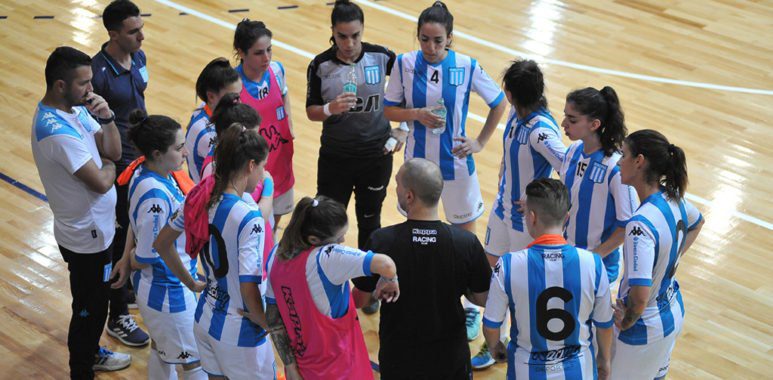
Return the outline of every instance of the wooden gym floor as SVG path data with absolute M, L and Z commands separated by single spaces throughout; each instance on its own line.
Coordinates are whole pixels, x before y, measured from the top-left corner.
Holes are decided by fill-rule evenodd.
M 477 58 L 495 80 L 510 60 L 528 53 L 540 62 L 545 73 L 551 112 L 561 121 L 565 94 L 576 87 L 612 85 L 619 93 L 630 130 L 657 128 L 687 152 L 690 178 L 689 197 L 707 217 L 703 233 L 684 259 L 679 276 L 687 310 L 685 329 L 675 348 L 670 375 L 673 379 L 772 378 L 773 365 L 773 286 L 770 281 L 773 210 L 771 198 L 773 154 L 770 143 L 773 118 L 773 42 L 770 38 L 773 3 L 762 1 L 568 1 L 534 0 L 530 2 L 461 0 L 448 2 L 456 18 L 454 49 Z M 29 147 L 32 114 L 45 89 L 43 70 L 47 56 L 56 46 L 71 45 L 93 55 L 107 38 L 99 17 L 108 0 L 27 1 L 3 0 L 0 5 L 0 109 L 3 115 L 3 143 L 0 148 L 0 295 L 0 378 L 65 378 L 68 372 L 66 340 L 70 302 L 67 272 L 53 238 L 51 209 L 33 193 L 42 189 Z M 315 193 L 316 163 L 321 125 L 305 119 L 305 71 L 310 58 L 328 47 L 330 7 L 321 0 L 200 0 L 139 0 L 144 17 L 150 82 L 146 97 L 149 112 L 173 116 L 185 126 L 196 104 L 194 81 L 204 64 L 217 56 L 231 57 L 232 26 L 245 16 L 265 21 L 274 33 L 274 58 L 285 65 L 292 100 L 296 139 L 295 165 L 298 197 Z M 366 14 L 365 41 L 386 45 L 398 53 L 417 49 L 415 18 L 430 1 L 359 1 Z M 487 209 L 495 196 L 497 169 L 501 156 L 501 130 L 476 158 Z M 99 376 L 106 379 L 145 378 L 147 349 L 127 349 L 108 337 L 102 339 L 110 348 L 133 354 L 134 362 L 128 370 Z M 377 359 L 377 316 L 360 316 L 373 361 Z M 473 96 L 469 126 L 471 136 L 478 133 L 486 108 L 479 98 Z M 383 225 L 400 222 L 392 181 L 383 214 Z M 474 373 L 477 378 L 503 378 L 505 366 Z M 488 212 L 477 223 L 481 238 Z M 349 243 L 357 242 L 354 227 L 347 236 Z M 474 353 L 481 342 L 480 337 L 472 346 Z

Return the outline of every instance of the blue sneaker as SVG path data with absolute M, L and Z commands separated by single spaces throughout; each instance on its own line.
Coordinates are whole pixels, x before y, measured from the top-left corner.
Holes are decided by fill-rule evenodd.
M 482 319 L 480 311 L 476 308 L 465 308 L 466 322 L 466 329 L 467 337 L 468 341 L 473 341 L 479 336 L 481 328 L 481 319 Z
M 496 362 L 492 356 L 489 351 L 485 341 L 480 350 L 471 360 L 471 364 L 474 370 L 478 370 L 485 369 L 495 364 Z

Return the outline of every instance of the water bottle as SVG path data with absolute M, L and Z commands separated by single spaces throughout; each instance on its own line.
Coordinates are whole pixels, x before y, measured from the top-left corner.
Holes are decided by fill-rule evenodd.
M 351 93 L 356 94 L 357 90 L 357 86 L 356 67 L 355 65 L 350 65 L 350 72 L 346 75 L 345 80 L 343 87 L 343 93 Z
M 447 110 L 444 104 L 443 98 L 442 97 L 437 100 L 437 107 L 430 112 L 444 119 L 444 123 L 442 127 L 436 128 L 431 129 L 432 133 L 436 135 L 442 135 L 446 129 L 445 121 L 447 114 Z

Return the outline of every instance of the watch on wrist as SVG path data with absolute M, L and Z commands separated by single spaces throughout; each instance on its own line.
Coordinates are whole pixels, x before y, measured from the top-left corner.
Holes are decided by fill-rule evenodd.
M 115 114 L 111 109 L 111 116 L 107 118 L 105 118 L 97 117 L 97 120 L 100 125 L 105 125 L 114 122 L 115 118 Z

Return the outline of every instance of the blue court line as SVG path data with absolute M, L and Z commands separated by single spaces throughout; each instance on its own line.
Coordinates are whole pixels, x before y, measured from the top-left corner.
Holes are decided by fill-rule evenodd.
M 45 202 L 48 202 L 47 196 L 26 185 L 12 178 L 1 172 L 0 173 L 0 179 L 1 179 L 16 187 L 37 198 Z

